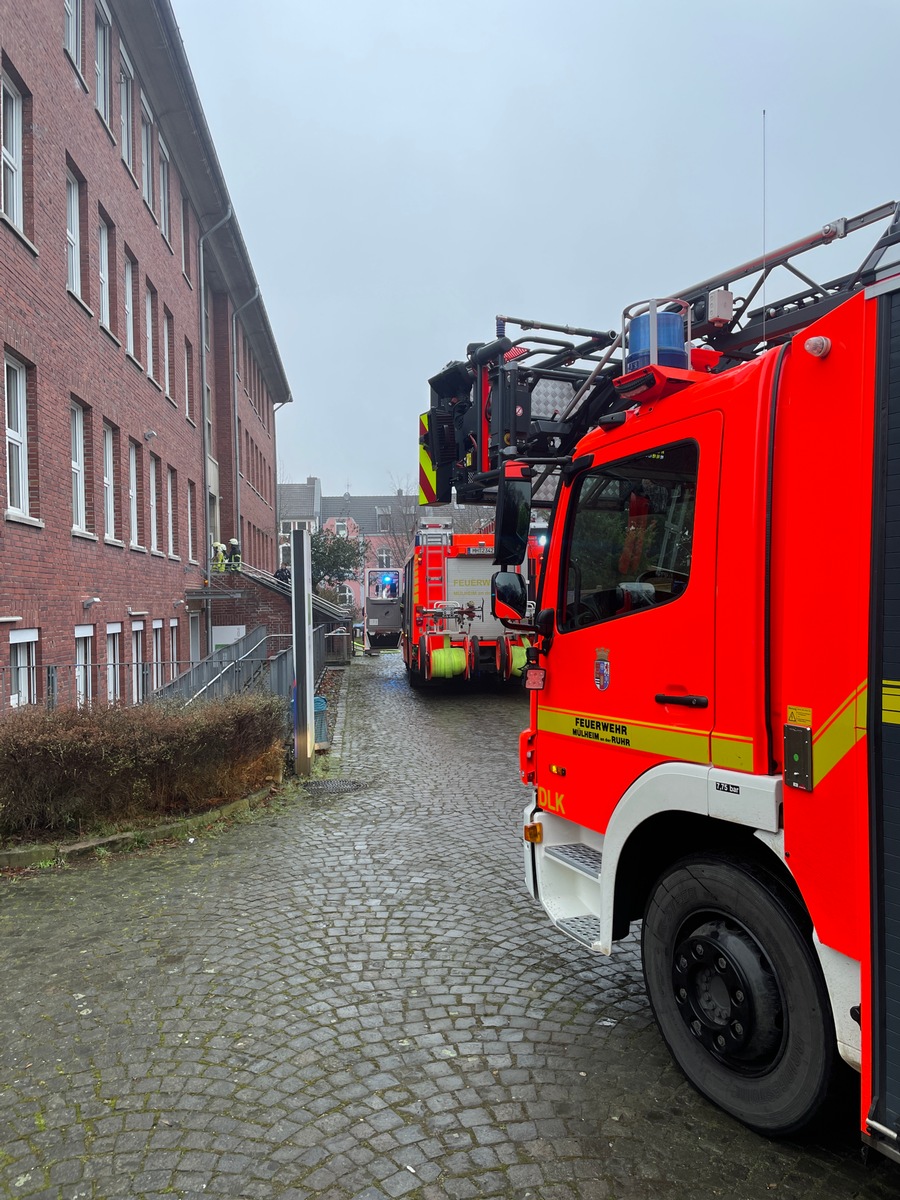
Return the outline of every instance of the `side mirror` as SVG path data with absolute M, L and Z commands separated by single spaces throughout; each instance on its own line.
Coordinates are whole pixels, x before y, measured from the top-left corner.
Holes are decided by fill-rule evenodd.
M 494 617 L 502 621 L 520 622 L 525 618 L 528 606 L 526 581 L 521 573 L 510 571 L 500 571 L 493 575 L 491 583 L 491 610 Z
M 498 486 L 495 527 L 495 565 L 504 566 L 521 565 L 526 557 L 531 515 L 531 468 L 520 462 L 508 462 L 503 464 Z

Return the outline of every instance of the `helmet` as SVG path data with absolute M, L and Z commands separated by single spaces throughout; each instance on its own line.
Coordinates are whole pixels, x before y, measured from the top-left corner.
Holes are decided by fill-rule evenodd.
M 235 538 L 231 538 L 229 544 L 235 546 L 239 544 L 238 540 Z

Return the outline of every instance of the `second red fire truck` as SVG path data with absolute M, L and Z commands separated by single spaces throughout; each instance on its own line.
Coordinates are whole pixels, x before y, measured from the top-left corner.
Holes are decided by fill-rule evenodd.
M 497 502 L 494 610 L 530 642 L 523 671 L 532 702 L 520 745 L 521 778 L 533 794 L 523 818 L 527 888 L 559 929 L 597 954 L 609 955 L 634 921 L 642 920 L 642 957 L 648 995 L 662 1035 L 687 1078 L 704 1094 L 755 1130 L 779 1136 L 801 1129 L 819 1113 L 840 1059 L 861 1073 L 861 1135 L 867 1144 L 900 1162 L 900 280 L 898 207 L 890 203 L 666 298 L 626 309 L 619 330 L 572 330 L 520 321 L 525 336 L 513 343 L 503 317 L 496 338 L 435 375 L 423 442 L 438 500 L 452 487 L 462 501 Z M 888 229 L 857 271 L 822 285 L 794 266 L 795 257 L 882 217 Z M 531 618 L 517 565 L 525 556 L 530 509 L 552 486 L 554 499 L 536 614 Z M 779 265 L 793 271 L 793 293 L 753 308 L 762 280 Z M 535 328 L 580 339 L 527 336 Z

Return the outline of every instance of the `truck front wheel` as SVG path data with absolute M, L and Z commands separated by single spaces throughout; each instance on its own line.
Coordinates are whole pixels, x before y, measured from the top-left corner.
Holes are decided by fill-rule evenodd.
M 660 1031 L 682 1072 L 701 1093 L 754 1130 L 773 1137 L 791 1134 L 811 1122 L 828 1093 L 835 1053 L 835 1038 L 828 997 L 812 947 L 795 919 L 793 901 L 775 878 L 748 865 L 698 856 L 675 864 L 661 877 L 649 899 L 643 922 L 642 959 L 648 994 Z

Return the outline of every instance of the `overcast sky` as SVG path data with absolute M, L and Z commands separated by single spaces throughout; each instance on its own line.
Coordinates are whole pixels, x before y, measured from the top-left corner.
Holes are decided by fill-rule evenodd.
M 417 416 L 428 407 L 427 379 L 472 341 L 492 338 L 496 313 L 597 328 L 617 327 L 624 305 L 689 286 L 763 252 L 788 243 L 839 216 L 851 216 L 900 195 L 897 113 L 898 0 L 753 0 L 745 4 L 660 0 L 450 0 L 342 0 L 256 0 L 173 0 L 194 77 L 294 395 L 277 422 L 281 479 L 297 483 L 317 474 L 326 494 L 380 494 L 417 480 Z M 863 261 L 882 224 L 807 258 L 821 277 L 831 278 Z

